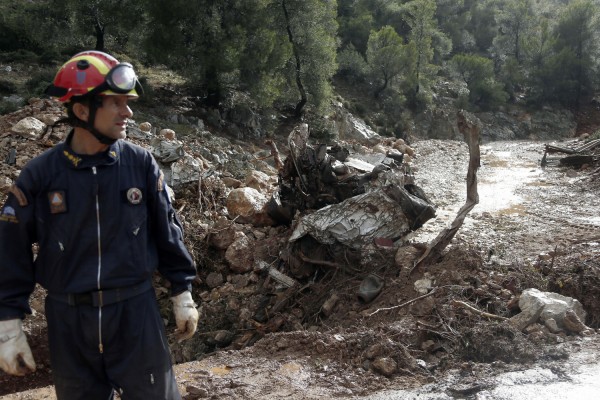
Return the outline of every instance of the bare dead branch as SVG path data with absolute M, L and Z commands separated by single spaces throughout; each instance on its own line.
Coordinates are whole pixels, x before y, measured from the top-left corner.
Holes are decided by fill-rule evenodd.
M 459 306 L 468 310 L 478 315 L 493 319 L 501 320 L 504 321 L 508 320 L 508 318 L 489 313 L 480 310 L 462 301 L 456 300 L 452 300 L 451 303 L 453 305 Z
M 434 289 L 428 293 L 408 301 L 399 305 L 394 306 L 385 308 L 381 308 L 376 310 L 367 316 L 369 316 L 369 317 L 381 311 L 386 311 L 404 307 L 424 298 L 428 297 L 432 295 L 436 292 L 436 289 Z
M 338 269 L 338 268 L 342 268 L 343 266 L 337 263 L 322 260 L 318 260 L 312 259 L 306 256 L 302 251 L 298 250 L 298 255 L 299 257 L 302 261 L 317 265 L 321 265 L 331 267 Z
M 467 175 L 467 198 L 465 204 L 462 206 L 450 227 L 443 230 L 440 233 L 428 246 L 426 250 L 410 271 L 409 275 L 414 269 L 423 265 L 429 265 L 436 261 L 441 255 L 442 251 L 446 248 L 462 225 L 466 216 L 474 207 L 479 202 L 479 198 L 477 188 L 477 171 L 480 166 L 480 155 L 479 140 L 481 127 L 465 112 L 462 109 L 458 114 L 458 127 L 464 136 L 469 148 L 469 163 Z
M 271 149 L 271 156 L 273 157 L 275 164 L 276 169 L 280 172 L 282 171 L 283 167 L 283 162 L 281 161 L 280 154 L 276 145 L 274 141 L 270 140 L 265 140 L 265 144 L 269 145 Z

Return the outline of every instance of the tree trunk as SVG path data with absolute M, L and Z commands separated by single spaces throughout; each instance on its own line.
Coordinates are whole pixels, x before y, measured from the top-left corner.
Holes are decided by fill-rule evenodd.
M 288 10 L 287 9 L 285 0 L 281 2 L 285 18 L 287 31 L 289 40 L 292 45 L 293 52 L 296 64 L 296 75 L 295 80 L 301 97 L 300 101 L 296 105 L 294 111 L 294 115 L 298 118 L 302 115 L 303 109 L 307 102 L 307 96 L 306 91 L 302 82 L 301 75 L 301 62 L 299 52 L 292 33 Z
M 96 15 L 94 30 L 95 28 L 96 43 L 95 50 L 104 52 L 105 50 L 105 42 L 104 38 L 105 34 L 105 28 L 106 27 L 101 24 L 99 19 Z

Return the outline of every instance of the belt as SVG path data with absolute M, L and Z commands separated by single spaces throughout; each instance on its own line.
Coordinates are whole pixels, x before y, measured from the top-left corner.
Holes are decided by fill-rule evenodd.
M 123 301 L 143 293 L 150 289 L 152 285 L 151 281 L 144 281 L 144 282 L 136 285 L 125 287 L 105 290 L 93 291 L 84 293 L 68 294 L 49 292 L 47 297 L 69 304 L 70 306 L 89 305 L 96 307 L 101 307 Z

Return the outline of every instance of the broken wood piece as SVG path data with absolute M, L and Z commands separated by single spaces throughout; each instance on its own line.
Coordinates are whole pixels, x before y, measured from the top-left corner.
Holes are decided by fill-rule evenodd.
M 436 288 L 435 288 L 428 293 L 408 301 L 399 305 L 394 306 L 385 308 L 381 308 L 376 310 L 368 315 L 369 317 L 381 311 L 386 311 L 404 307 L 422 299 L 423 299 L 432 295 L 436 292 Z
M 304 255 L 304 253 L 300 250 L 298 250 L 298 255 L 301 260 L 305 262 L 317 265 L 321 265 L 335 268 L 337 269 L 342 268 L 342 265 L 334 262 L 332 262 L 321 260 L 312 259 Z
M 282 273 L 270 265 L 263 261 L 259 261 L 258 266 L 260 270 L 266 270 L 271 278 L 272 278 L 279 283 L 289 288 L 299 286 L 298 282 L 292 278 Z
M 281 160 L 279 152 L 277 147 L 274 141 L 270 140 L 265 140 L 265 144 L 269 145 L 271 150 L 271 155 L 274 159 L 275 167 L 279 173 L 280 172 L 281 172 L 283 168 L 283 163 Z
M 501 320 L 504 321 L 508 320 L 508 318 L 489 313 L 480 310 L 462 301 L 456 300 L 452 300 L 451 304 L 454 305 L 459 306 L 468 310 L 478 315 L 493 319 Z
M 479 141 L 481 128 L 480 123 L 476 118 L 463 110 L 459 110 L 457 118 L 458 129 L 462 132 L 469 147 L 469 163 L 467 175 L 467 199 L 449 228 L 444 229 L 428 246 L 424 253 L 409 272 L 409 276 L 414 269 L 423 265 L 429 265 L 439 259 L 443 250 L 446 248 L 462 225 L 466 216 L 479 201 L 477 186 L 477 171 L 480 166 L 480 154 Z

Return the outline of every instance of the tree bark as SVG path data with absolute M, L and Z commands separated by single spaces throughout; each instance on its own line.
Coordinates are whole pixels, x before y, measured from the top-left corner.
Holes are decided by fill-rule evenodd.
M 286 29 L 288 34 L 288 38 L 292 46 L 294 56 L 296 65 L 296 75 L 295 80 L 301 97 L 300 101 L 296 105 L 294 111 L 294 115 L 298 118 L 302 115 L 303 109 L 307 102 L 307 96 L 306 91 L 302 82 L 301 75 L 301 61 L 297 45 L 294 40 L 290 22 L 289 14 L 287 8 L 285 0 L 281 2 L 285 18 L 286 24 Z

